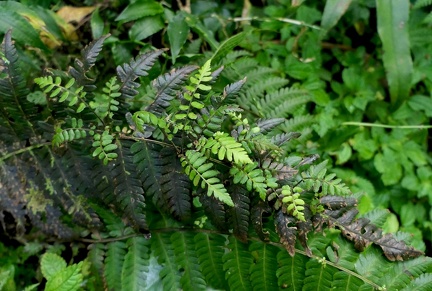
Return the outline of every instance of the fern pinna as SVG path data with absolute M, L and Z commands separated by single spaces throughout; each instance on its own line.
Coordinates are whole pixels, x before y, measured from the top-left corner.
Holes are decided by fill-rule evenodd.
M 309 290 L 352 289 L 409 290 L 418 286 L 432 286 L 431 260 L 403 242 L 406 237 L 385 234 L 367 218 L 357 218 L 356 201 L 342 181 L 327 171 L 326 162 L 315 164 L 316 156 L 300 158 L 290 153 L 290 143 L 301 135 L 287 130 L 290 124 L 284 117 L 310 100 L 307 93 L 284 87 L 286 82 L 270 69 L 260 67 L 241 76 L 236 75 L 254 62 L 243 54 L 234 53 L 222 62 L 220 54 L 240 41 L 244 36 L 227 40 L 212 59 L 205 61 L 201 67 L 191 66 L 176 68 L 157 77 L 148 85 L 147 96 L 138 97 L 140 82 L 164 51 L 150 51 L 117 68 L 117 76 L 109 78 L 99 89 L 97 80 L 88 77 L 106 36 L 93 42 L 83 51 L 83 59 L 76 61 L 74 67 L 60 76 L 42 76 L 34 81 L 43 89 L 50 111 L 36 112 L 25 97 L 28 91 L 20 79 L 18 59 L 9 34 L 5 37 L 3 71 L 0 119 L 2 136 L 1 183 L 6 192 L 0 198 L 1 222 L 5 225 L 4 213 L 9 211 L 16 220 L 21 235 L 25 235 L 25 229 L 19 228 L 27 216 L 48 235 L 90 243 L 88 258 L 95 270 L 94 288 L 114 290 L 200 290 L 205 288 L 256 290 Z M 68 212 L 80 226 L 75 228 L 60 219 Z M 248 85 L 248 81 L 264 74 L 268 80 Z M 151 99 L 151 103 L 142 102 L 141 111 L 132 103 Z M 388 268 L 392 276 L 371 270 Z M 91 237 L 79 238 L 83 226 Z M 371 244 L 381 248 L 385 258 Z M 235 74 L 238 81 L 227 83 Z M 24 167 L 31 165 L 32 172 Z

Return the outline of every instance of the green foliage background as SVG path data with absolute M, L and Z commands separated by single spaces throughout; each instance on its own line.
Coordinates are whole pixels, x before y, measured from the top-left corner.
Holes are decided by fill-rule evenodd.
M 337 174 L 359 197 L 359 210 L 386 231 L 412 233 L 411 244 L 430 255 L 432 236 L 432 160 L 430 154 L 430 120 L 432 116 L 431 77 L 431 26 L 430 1 L 385 0 L 299 1 L 193 1 L 183 3 L 176 1 L 111 1 L 107 2 L 85 1 L 85 6 L 96 6 L 88 15 L 68 25 L 55 12 L 64 5 L 79 6 L 75 1 L 40 1 L 0 2 L 0 29 L 3 34 L 13 26 L 12 37 L 15 41 L 19 56 L 28 69 L 23 70 L 23 77 L 30 89 L 27 99 L 42 114 L 51 110 L 43 93 L 32 80 L 45 68 L 61 77 L 88 42 L 110 32 L 89 79 L 99 75 L 97 88 L 107 85 L 115 94 L 116 89 L 111 77 L 117 66 L 128 62 L 139 53 L 161 48 L 169 48 L 162 62 L 158 62 L 139 80 L 142 85 L 127 110 L 132 112 L 146 108 L 152 101 L 148 96 L 150 81 L 168 70 L 191 64 L 202 65 L 205 60 L 213 56 L 213 61 L 226 67 L 217 88 L 221 90 L 227 83 L 247 77 L 246 88 L 250 95 L 240 95 L 239 102 L 250 120 L 279 117 L 289 119 L 280 125 L 281 132 L 301 132 L 301 137 L 284 146 L 284 150 L 304 157 L 318 154 L 322 160 L 329 159 L 327 166 L 329 172 Z M 1 271 L 10 281 L 2 283 L 23 282 L 23 287 L 49 278 L 43 270 L 31 279 L 24 275 L 24 262 L 37 266 L 40 262 L 34 257 L 48 250 L 70 258 L 70 268 L 86 257 L 82 252 L 89 244 L 82 240 L 67 248 L 60 242 L 38 243 L 37 232 L 19 242 L 23 245 L 17 248 L 15 239 L 6 238 L 6 225 L 2 224 L 3 247 L 15 254 L 0 260 Z M 169 241 L 216 241 L 213 247 L 220 248 L 223 238 L 202 233 L 192 234 L 180 232 L 172 235 L 155 231 L 151 243 L 163 248 L 152 247 L 159 255 L 159 263 L 142 257 L 144 263 L 134 262 L 142 270 L 161 268 L 168 277 L 163 284 L 180 284 L 184 288 L 204 276 L 212 286 L 223 286 L 225 279 L 233 289 L 238 278 L 214 278 L 196 270 L 197 264 L 190 266 L 192 280 L 169 277 L 178 264 L 184 265 L 187 259 L 169 253 L 198 252 L 189 258 L 199 258 L 203 246 L 197 243 L 196 248 L 187 250 L 177 249 L 182 245 L 170 245 Z M 322 271 L 333 279 L 333 288 L 338 284 L 335 270 L 322 268 L 307 261 L 306 257 L 289 257 L 285 251 L 255 241 L 246 247 L 230 236 L 228 246 L 247 257 L 252 254 L 243 264 L 254 264 L 250 270 L 251 274 L 267 265 L 274 265 L 274 258 L 285 267 L 269 274 L 281 287 L 289 264 L 301 266 L 311 264 L 310 273 Z M 133 253 L 147 253 L 152 246 L 143 238 L 135 237 L 124 241 L 110 241 L 106 245 L 91 243 L 92 252 L 82 265 L 95 267 L 105 252 L 112 258 L 138 257 Z M 95 93 L 93 102 L 88 104 L 105 121 L 116 120 L 116 95 Z M 131 229 L 121 226 L 122 222 L 106 214 L 104 221 L 111 231 L 102 235 L 101 239 L 111 239 L 132 233 Z M 116 260 L 104 262 L 107 282 L 97 282 L 97 278 L 90 278 L 92 287 L 107 284 L 110 288 L 122 282 L 111 279 L 113 275 L 121 271 Z M 378 257 L 373 248 L 350 262 L 358 262 L 356 272 L 369 275 L 372 263 L 364 257 Z M 318 239 L 308 243 L 331 262 L 339 261 Z M 340 257 L 349 261 L 353 248 L 340 238 L 334 238 L 340 248 Z M 216 266 L 223 272 L 234 268 L 243 271 L 249 267 L 233 266 L 228 254 Z M 228 46 L 218 49 L 225 40 L 240 32 L 244 32 Z M 53 144 L 74 140 L 63 134 Z M 260 290 L 258 277 L 251 275 L 251 284 Z M 269 252 L 268 261 L 254 260 L 263 257 L 260 252 Z M 101 159 L 107 162 L 114 157 L 108 154 L 112 147 Z M 303 290 L 311 290 L 310 282 L 302 282 Z M 155 228 L 174 227 L 168 221 Z M 390 282 L 382 279 L 384 275 L 374 274 L 379 282 Z M 387 266 L 388 262 L 379 260 L 376 264 Z M 29 197 L 39 197 L 37 192 L 30 192 Z M 86 278 L 90 273 L 80 265 Z M 73 131 L 78 138 L 85 133 Z M 1 161 L 11 156 L 3 155 Z M 362 284 L 355 281 L 353 287 Z

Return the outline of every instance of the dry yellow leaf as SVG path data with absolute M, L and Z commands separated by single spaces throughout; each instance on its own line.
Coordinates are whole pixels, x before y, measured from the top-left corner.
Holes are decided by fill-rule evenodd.
M 64 6 L 57 11 L 57 15 L 67 22 L 68 23 L 74 22 L 79 23 L 88 15 L 92 13 L 96 8 L 96 6 L 80 7 Z

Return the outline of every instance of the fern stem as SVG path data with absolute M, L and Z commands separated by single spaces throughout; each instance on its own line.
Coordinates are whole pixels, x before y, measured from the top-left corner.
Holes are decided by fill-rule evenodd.
M 373 123 L 355 122 L 343 122 L 342 125 L 360 126 L 371 127 L 385 128 L 398 129 L 427 129 L 432 128 L 432 126 L 430 125 L 389 125 Z
M 0 162 L 2 162 L 8 159 L 13 156 L 21 154 L 25 152 L 31 151 L 34 149 L 46 146 L 51 144 L 51 142 L 48 142 L 44 143 L 30 146 L 28 147 L 22 148 L 18 150 L 8 153 L 0 158 Z
M 275 18 L 271 18 L 251 17 L 236 17 L 232 18 L 227 18 L 228 21 L 238 22 L 251 21 L 255 20 L 256 21 L 268 22 L 276 20 L 282 22 L 289 23 L 294 25 L 303 26 L 318 30 L 322 30 L 319 26 L 308 24 L 302 21 L 294 20 L 295 19 L 277 17 Z
M 317 256 L 316 255 L 308 256 L 306 252 L 302 250 L 296 248 L 295 250 L 297 254 L 298 253 L 310 258 L 316 259 L 316 260 L 321 262 L 326 265 L 329 265 L 359 279 L 375 288 L 379 290 L 382 287 L 368 279 L 342 266 L 338 265 L 337 264 L 327 260 L 326 258 Z M 268 242 L 268 244 L 284 249 L 283 245 L 280 243 L 272 242 Z M 261 242 L 263 242 L 262 241 L 256 238 L 250 238 L 250 240 Z

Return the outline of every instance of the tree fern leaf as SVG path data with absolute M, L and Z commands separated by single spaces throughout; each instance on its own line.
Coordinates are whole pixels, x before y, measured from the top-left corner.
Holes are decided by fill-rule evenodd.
M 277 260 L 280 267 L 276 272 L 278 279 L 278 284 L 281 289 L 285 289 L 289 291 L 305 290 L 302 288 L 306 270 L 306 264 L 309 260 L 307 257 L 299 255 L 294 256 L 290 256 L 285 250 L 280 250 L 277 255 Z
M 92 244 L 88 246 L 89 251 L 87 256 L 89 261 L 91 264 L 91 271 L 93 275 L 91 279 L 91 284 L 95 289 L 99 289 L 106 288 L 106 282 L 101 280 L 104 278 L 103 272 L 104 272 L 105 245 L 106 244 L 99 243 L 95 243 L 97 244 Z
M 164 113 L 166 108 L 170 105 L 170 101 L 177 97 L 177 94 L 179 94 L 181 88 L 185 83 L 188 77 L 191 72 L 198 68 L 195 66 L 187 66 L 177 69 L 160 76 L 151 83 L 156 91 L 153 103 L 148 106 L 145 110 L 160 116 Z
M 265 134 L 272 130 L 274 128 L 279 125 L 285 121 L 285 118 L 268 118 L 264 119 L 258 119 L 256 122 L 256 126 L 260 128 L 260 134 Z
M 372 248 L 368 248 L 366 251 L 360 254 L 359 258 L 355 264 L 355 268 L 357 273 L 367 278 L 373 282 L 374 282 L 382 287 L 383 279 L 387 270 L 391 269 L 391 263 L 383 258 L 376 249 Z
M 131 60 L 131 62 L 117 67 L 117 74 L 122 84 L 120 91 L 123 95 L 125 97 L 131 98 L 139 92 L 135 88 L 141 86 L 134 80 L 141 76 L 146 76 L 149 74 L 147 72 L 153 65 L 159 55 L 160 56 L 165 50 L 156 50 L 149 52 L 145 53 L 139 56 L 135 60 Z
M 295 245 L 297 233 L 297 228 L 295 225 L 296 221 L 294 217 L 286 215 L 280 210 L 275 214 L 275 222 L 276 230 L 279 236 L 280 241 L 291 256 L 295 256 Z
M 191 184 L 188 176 L 184 174 L 182 166 L 178 158 L 175 150 L 170 148 L 165 148 L 160 152 L 162 164 L 162 174 L 160 181 L 163 199 L 168 208 L 170 213 L 177 219 L 182 220 L 189 220 L 191 216 L 192 199 L 191 198 Z
M 116 241 L 108 244 L 107 249 L 105 263 L 105 267 L 104 272 L 107 283 L 110 290 L 122 290 L 122 283 L 120 274 L 122 273 L 123 263 L 126 255 L 127 247 L 125 243 L 121 241 Z
M 290 114 L 293 114 L 297 108 L 301 105 L 305 104 L 311 100 L 311 96 L 306 90 L 287 88 L 283 88 L 276 91 L 268 94 L 263 98 L 259 102 L 256 107 L 257 112 L 256 113 L 260 114 L 264 117 L 286 117 Z
M 278 289 L 277 279 L 276 275 L 277 267 L 277 260 L 276 258 L 278 250 L 275 246 L 268 244 L 260 242 L 255 242 L 250 245 L 249 250 L 256 256 L 255 262 L 250 269 L 250 276 L 252 285 L 254 290 L 274 290 Z
M 244 109 L 253 111 L 254 113 L 259 114 L 259 109 L 257 106 L 257 100 L 263 97 L 266 92 L 271 92 L 276 90 L 287 84 L 288 80 L 284 78 L 272 76 L 258 82 L 255 82 L 251 87 L 246 90 L 244 94 L 241 94 L 239 100 L 238 104 Z M 248 82 L 251 82 L 250 77 Z
M 236 237 L 238 239 L 245 243 L 247 242 L 249 226 L 250 216 L 250 203 L 249 192 L 241 185 L 231 185 L 228 189 L 231 194 L 234 206 L 228 209 L 229 220 L 230 224 L 233 228 L 233 233 Z
M 199 199 L 203 207 L 204 211 L 206 215 L 209 219 L 212 224 L 218 229 L 224 231 L 228 230 L 227 218 L 226 215 L 225 204 L 213 196 L 199 195 Z
M 246 244 L 244 244 L 237 240 L 234 236 L 230 236 L 228 246 L 228 252 L 224 254 L 223 258 L 224 264 L 224 268 L 230 289 L 231 290 L 251 290 L 251 284 L 249 274 L 249 269 L 253 262 L 253 260 Z
M 180 274 L 178 270 L 177 265 L 174 260 L 174 253 L 173 246 L 170 241 L 169 234 L 163 233 L 153 232 L 151 239 L 151 249 L 157 258 L 158 262 L 162 265 L 162 269 L 159 274 L 161 280 L 165 290 L 180 290 Z
M 119 145 L 118 157 L 113 164 L 111 172 L 114 185 L 114 194 L 118 203 L 118 207 L 128 216 L 134 226 L 139 229 L 147 229 L 147 226 L 145 214 L 145 207 L 144 192 L 142 188 L 141 183 L 136 174 L 136 168 L 133 163 L 133 156 L 130 150 L 132 143 L 131 141 L 122 141 Z
M 411 282 L 408 286 L 401 290 L 402 291 L 426 291 L 431 290 L 432 286 L 432 275 L 431 273 L 427 273 L 421 275 L 417 278 L 412 281 Z
M 162 187 L 160 181 L 162 174 L 162 160 L 159 158 L 162 147 L 153 143 L 143 142 L 135 142 L 131 147 L 131 152 L 134 154 L 133 161 L 137 166 L 138 174 L 142 177 L 143 185 L 144 190 L 147 197 L 151 198 L 152 202 L 160 209 L 164 209 L 167 210 L 165 201 L 162 195 Z
M 206 290 L 206 283 L 202 274 L 199 268 L 199 264 L 198 259 L 196 252 L 194 248 L 194 242 L 192 234 L 187 233 L 183 232 L 175 232 L 171 237 L 171 243 L 173 244 L 176 261 L 180 268 L 183 272 L 180 282 L 183 290 Z
M 359 290 L 360 287 L 364 284 L 362 280 L 349 274 L 344 271 L 338 271 L 340 272 L 336 272 L 333 276 L 332 285 L 333 290 Z
M 199 261 L 199 265 L 208 285 L 209 286 L 216 289 L 226 289 L 225 282 L 223 267 L 223 262 L 222 258 L 225 251 L 224 246 L 226 238 L 218 234 L 198 233 L 194 238 L 196 251 Z
M 255 232 L 262 241 L 266 242 L 270 241 L 270 234 L 268 231 L 264 230 L 263 219 L 264 221 L 263 214 L 266 213 L 270 213 L 272 209 L 270 207 L 268 204 L 261 200 L 260 199 L 258 203 L 254 203 L 251 210 L 251 222 L 255 230 Z
M 303 290 L 318 290 L 316 291 L 332 290 L 332 280 L 333 276 L 336 271 L 334 268 L 327 266 L 323 263 L 319 263 L 316 259 L 310 260 L 306 263 L 306 269 L 304 283 Z
M 205 147 L 209 148 L 208 144 L 211 145 L 211 149 L 212 153 L 218 155 L 219 160 L 225 159 L 225 158 L 229 161 L 233 161 L 238 164 L 243 164 L 252 163 L 252 161 L 243 147 L 241 143 L 239 143 L 232 137 L 225 134 L 220 133 L 215 133 L 214 140 L 218 142 L 214 143 L 208 143 Z
M 144 290 L 146 287 L 146 275 L 149 271 L 148 267 L 149 263 L 149 241 L 143 237 L 134 237 L 129 239 L 127 243 L 128 251 L 124 259 L 123 267 L 121 275 L 122 289 L 126 291 L 133 290 L 139 291 L 140 290 Z

